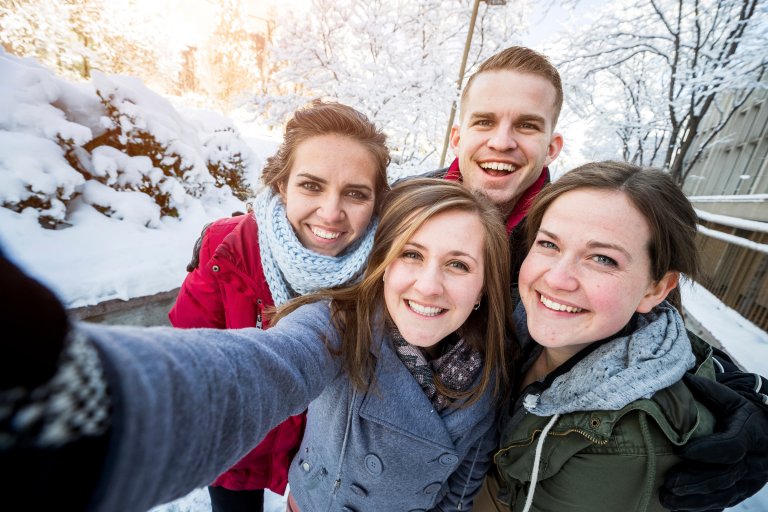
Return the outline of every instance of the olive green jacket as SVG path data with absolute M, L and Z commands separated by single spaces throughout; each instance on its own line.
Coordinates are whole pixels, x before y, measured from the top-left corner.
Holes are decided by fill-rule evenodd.
M 706 408 L 695 400 L 682 380 L 656 393 L 649 399 L 637 400 L 616 411 L 588 411 L 563 414 L 552 426 L 543 445 L 539 475 L 531 511 L 614 511 L 618 512 L 663 510 L 657 497 L 665 472 L 679 460 L 674 451 L 675 447 L 685 444 L 689 439 L 712 433 L 715 419 Z M 523 510 L 531 478 L 537 442 L 542 431 L 551 418 L 527 413 L 520 423 L 506 431 L 502 428 L 500 447 L 494 458 L 499 473 L 504 481 L 500 498 L 510 504 L 513 511 L 518 512 Z M 711 347 L 693 335 L 689 335 L 697 365 L 691 372 L 714 379 Z

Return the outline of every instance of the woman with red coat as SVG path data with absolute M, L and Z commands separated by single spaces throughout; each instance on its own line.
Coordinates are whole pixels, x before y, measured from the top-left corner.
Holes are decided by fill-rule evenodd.
M 265 187 L 255 198 L 252 211 L 245 215 L 218 220 L 207 226 L 196 246 L 196 253 L 169 317 L 173 326 L 188 328 L 203 327 L 224 328 L 268 327 L 267 312 L 296 296 L 348 283 L 362 275 L 372 245 L 380 199 L 388 188 L 386 174 L 389 157 L 384 135 L 362 113 L 342 104 L 316 102 L 307 108 L 298 110 L 287 124 L 283 141 L 275 155 L 268 159 L 261 177 Z M 270 432 L 256 448 L 212 484 L 209 489 L 213 512 L 263 511 L 264 488 L 283 495 L 287 484 L 288 467 L 302 437 L 306 417 L 302 414 L 288 419 Z

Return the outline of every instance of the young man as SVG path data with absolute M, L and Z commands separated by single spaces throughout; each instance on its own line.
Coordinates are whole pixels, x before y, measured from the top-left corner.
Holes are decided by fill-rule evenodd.
M 522 237 L 522 223 L 531 201 L 549 181 L 548 165 L 556 159 L 563 146 L 563 137 L 555 131 L 563 100 L 562 84 L 558 71 L 543 55 L 524 47 L 510 47 L 487 59 L 469 79 L 461 97 L 459 125 L 452 128 L 450 141 L 456 158 L 450 166 L 433 174 L 460 181 L 470 188 L 481 191 L 493 201 L 505 215 L 510 239 L 514 280 L 527 250 Z M 684 461 L 668 473 L 662 495 L 662 504 L 669 509 L 694 511 L 717 510 L 738 503 L 758 491 L 768 479 L 768 442 L 764 433 L 768 430 L 767 382 L 759 376 L 741 373 L 723 353 L 721 363 L 730 371 L 718 374 L 718 380 L 729 386 L 691 376 L 688 386 L 697 391 L 697 398 L 707 405 L 717 417 L 718 424 L 715 434 L 690 444 L 680 454 Z M 475 510 L 495 510 L 481 507 L 484 500 L 479 497 Z M 484 507 L 495 507 L 486 501 Z M 749 387 L 746 382 L 759 385 Z
M 563 146 L 563 138 L 555 129 L 563 102 L 562 84 L 558 71 L 543 55 L 524 47 L 510 47 L 487 59 L 469 79 L 461 95 L 459 125 L 452 128 L 450 142 L 456 158 L 448 168 L 437 171 L 432 175 L 462 181 L 466 186 L 485 193 L 505 215 L 512 251 L 513 280 L 516 284 L 516 273 L 527 251 L 522 235 L 522 222 L 530 202 L 549 180 L 548 165 L 557 158 Z

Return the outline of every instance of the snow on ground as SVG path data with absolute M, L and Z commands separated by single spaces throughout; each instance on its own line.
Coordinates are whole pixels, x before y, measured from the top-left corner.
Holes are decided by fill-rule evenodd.
M 748 371 L 768 377 L 768 334 L 747 320 L 738 313 L 721 302 L 704 287 L 695 283 L 692 285 L 684 284 L 681 288 L 684 306 L 688 312 L 692 316 L 722 344 L 726 352 Z

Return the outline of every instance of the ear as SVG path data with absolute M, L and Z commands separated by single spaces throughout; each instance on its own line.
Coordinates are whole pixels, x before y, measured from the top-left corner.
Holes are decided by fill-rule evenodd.
M 283 201 L 283 204 L 286 204 L 287 200 L 285 188 L 286 188 L 287 180 L 277 184 L 277 187 L 279 194 Z
M 452 151 L 453 149 L 454 156 L 458 157 L 458 148 L 460 140 L 460 125 L 454 124 L 451 129 L 450 138 L 450 144 Z
M 562 149 L 564 142 L 563 136 L 558 133 L 553 133 L 549 145 L 547 149 L 547 155 L 544 164 L 547 166 L 557 158 Z
M 669 271 L 660 280 L 650 284 L 646 294 L 641 300 L 636 310 L 638 313 L 648 313 L 656 306 L 661 303 L 674 288 L 678 285 L 679 279 L 679 272 L 675 272 Z

